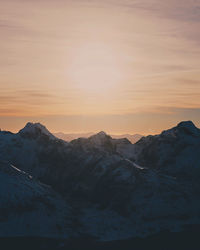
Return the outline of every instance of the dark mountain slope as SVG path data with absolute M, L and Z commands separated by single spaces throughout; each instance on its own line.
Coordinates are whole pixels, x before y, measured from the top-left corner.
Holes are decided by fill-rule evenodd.
M 113 240 L 139 236 L 144 236 L 157 233 L 164 230 L 175 230 L 180 231 L 184 225 L 200 223 L 200 204 L 199 199 L 200 193 L 199 176 L 198 178 L 199 165 L 197 164 L 200 160 L 199 147 L 199 130 L 190 123 L 186 122 L 180 124 L 176 127 L 164 132 L 160 135 L 142 138 L 139 142 L 133 145 L 126 139 L 114 139 L 102 132 L 85 139 L 81 138 L 68 143 L 51 136 L 50 132 L 40 124 L 28 124 L 19 133 L 15 134 L 0 132 L 0 158 L 8 161 L 22 170 L 32 175 L 44 183 L 49 185 L 63 196 L 73 208 L 77 216 L 76 221 L 81 226 L 74 230 L 105 240 Z M 192 163 L 190 167 L 185 163 L 190 161 Z
M 71 225 L 71 209 L 61 197 L 53 191 L 50 187 L 40 183 L 29 175 L 4 161 L 0 161 L 0 237 L 27 236 L 54 237 L 71 237 L 72 231 L 66 225 Z

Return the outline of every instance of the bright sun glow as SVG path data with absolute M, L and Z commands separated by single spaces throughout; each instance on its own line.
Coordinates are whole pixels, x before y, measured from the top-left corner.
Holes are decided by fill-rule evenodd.
M 114 52 L 103 44 L 88 44 L 84 46 L 81 46 L 75 50 L 72 56 L 72 61 L 71 66 L 69 69 L 69 75 L 70 79 L 74 85 L 74 86 L 86 91 L 97 91 L 97 92 L 101 91 L 110 90 L 114 87 L 121 81 L 122 75 L 121 68 L 119 64 L 119 60 Z

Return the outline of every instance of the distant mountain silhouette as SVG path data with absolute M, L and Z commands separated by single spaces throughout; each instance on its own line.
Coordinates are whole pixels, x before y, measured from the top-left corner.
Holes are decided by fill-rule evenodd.
M 69 142 L 75 139 L 82 138 L 87 138 L 95 134 L 96 133 L 89 132 L 91 133 L 72 133 L 66 134 L 68 133 L 56 132 L 58 133 L 54 133 L 54 137 L 55 136 L 61 139 Z M 125 134 L 117 135 L 111 134 L 110 136 L 113 138 L 118 139 L 123 138 L 127 138 L 130 142 L 134 144 L 135 143 L 143 137 L 143 135 L 137 134 L 132 134 L 134 135 L 129 134 Z

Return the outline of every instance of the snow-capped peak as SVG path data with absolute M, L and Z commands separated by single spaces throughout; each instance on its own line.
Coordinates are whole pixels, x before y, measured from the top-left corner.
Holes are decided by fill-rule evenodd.
M 56 139 L 56 137 L 48 131 L 48 129 L 43 125 L 39 123 L 34 123 L 28 122 L 23 129 L 22 128 L 19 132 L 20 135 L 25 136 L 36 137 L 41 135 L 45 135 L 52 139 Z

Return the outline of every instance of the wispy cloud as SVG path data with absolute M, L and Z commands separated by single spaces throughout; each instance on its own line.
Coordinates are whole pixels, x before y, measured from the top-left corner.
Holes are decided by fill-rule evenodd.
M 99 1 L 79 0 L 75 1 L 69 0 L 43 0 L 39 1 L 29 0 L 8 0 L 0 2 L 0 90 L 0 115 L 15 116 L 32 115 L 36 117 L 59 114 L 65 116 L 74 114 L 86 117 L 90 115 L 110 115 L 109 119 L 102 119 L 108 122 L 105 128 L 113 127 L 117 120 L 111 114 L 122 115 L 126 122 L 120 122 L 123 129 L 130 130 L 129 121 L 134 131 L 133 118 L 125 118 L 127 114 L 133 114 L 134 119 L 139 120 L 148 128 L 147 118 L 151 120 L 151 116 L 156 116 L 158 126 L 163 127 L 163 113 L 169 119 L 176 120 L 170 116 L 179 114 L 179 118 L 186 118 L 191 116 L 197 120 L 200 103 L 200 45 L 200 0 L 171 0 L 167 1 L 155 0 L 105 0 Z M 100 91 L 92 91 L 95 87 L 95 81 L 91 83 L 92 88 L 80 88 L 71 78 L 71 65 L 74 59 L 79 56 L 79 48 L 92 43 L 97 43 L 111 52 L 111 55 L 120 66 L 115 70 L 121 70 L 122 80 L 110 89 L 106 89 L 104 93 Z M 91 117 L 90 122 L 98 127 L 97 120 L 102 125 L 98 118 L 93 123 Z M 74 76 L 81 70 L 75 68 Z M 71 130 L 75 126 L 75 122 L 71 124 Z M 87 61 L 87 56 L 82 61 Z

